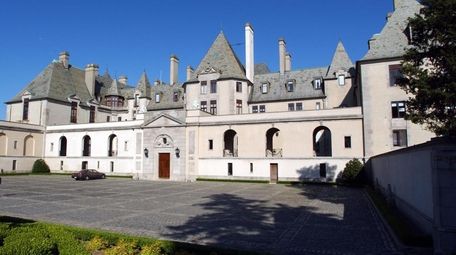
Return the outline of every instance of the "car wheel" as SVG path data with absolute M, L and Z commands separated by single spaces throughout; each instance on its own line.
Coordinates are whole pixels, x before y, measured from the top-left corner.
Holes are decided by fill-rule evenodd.
M 85 180 L 89 180 L 89 176 L 87 176 L 86 175 Z
M 102 175 L 101 178 L 104 179 L 107 177 L 104 175 Z

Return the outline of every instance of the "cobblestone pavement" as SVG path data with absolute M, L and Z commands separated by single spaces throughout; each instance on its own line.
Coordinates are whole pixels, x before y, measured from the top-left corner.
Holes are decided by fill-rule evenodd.
M 4 177 L 0 186 L 0 215 L 6 215 L 109 230 L 202 244 L 206 244 L 280 254 L 399 254 L 375 209 L 362 189 L 320 185 L 287 186 L 281 185 L 206 182 L 188 183 L 160 181 L 135 181 L 127 179 L 108 178 L 104 180 L 76 181 L 67 176 L 12 176 Z

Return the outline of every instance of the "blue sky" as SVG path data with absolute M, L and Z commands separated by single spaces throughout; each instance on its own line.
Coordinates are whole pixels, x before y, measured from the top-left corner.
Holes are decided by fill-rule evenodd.
M 83 69 L 87 63 L 97 63 L 102 74 L 107 68 L 112 76 L 127 75 L 131 84 L 135 85 L 144 69 L 152 81 L 161 77 L 165 81 L 169 81 L 169 56 L 174 53 L 180 58 L 179 81 L 185 80 L 185 66 L 190 65 L 196 68 L 218 33 L 223 30 L 242 62 L 244 62 L 244 23 L 249 22 L 253 25 L 255 34 L 255 63 L 267 63 L 272 71 L 278 71 L 278 50 L 277 41 L 279 37 L 285 37 L 287 49 L 292 55 L 292 69 L 329 65 L 338 40 L 342 40 L 353 62 L 359 59 L 367 52 L 367 40 L 375 33 L 380 32 L 385 22 L 386 14 L 393 9 L 393 0 L 321 0 L 317 1 L 289 0 L 256 0 L 180 1 L 176 0 L 162 1 L 131 0 L 127 1 L 61 0 L 33 1 L 16 0 L 0 2 L 0 84 L 1 88 L 0 99 L 2 103 L 10 99 L 23 88 L 54 59 L 58 59 L 58 53 L 64 50 L 70 51 L 70 64 Z M 5 104 L 0 104 L 0 120 L 5 118 Z

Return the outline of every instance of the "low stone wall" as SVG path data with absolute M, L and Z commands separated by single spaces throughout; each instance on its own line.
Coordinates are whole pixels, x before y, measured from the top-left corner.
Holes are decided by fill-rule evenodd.
M 436 138 L 429 142 L 376 156 L 369 159 L 367 163 L 367 171 L 369 179 L 373 186 L 385 196 L 389 202 L 393 204 L 419 228 L 423 233 L 433 235 L 435 254 L 451 254 L 456 252 L 456 140 L 447 138 Z

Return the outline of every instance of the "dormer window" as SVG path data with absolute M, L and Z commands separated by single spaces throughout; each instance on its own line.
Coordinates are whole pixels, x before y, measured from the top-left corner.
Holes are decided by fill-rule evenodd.
M 23 114 L 22 119 L 25 121 L 27 121 L 29 117 L 29 98 L 24 98 L 23 103 Z
M 319 78 L 315 79 L 313 81 L 313 86 L 315 90 L 317 90 L 321 89 L 321 79 Z
M 156 93 L 155 96 L 155 102 L 158 103 L 160 102 L 160 93 Z
M 341 86 L 345 85 L 345 75 L 339 75 L 337 78 L 339 86 Z
M 268 83 L 263 83 L 261 86 L 261 92 L 264 94 L 268 93 Z
M 288 81 L 286 85 L 287 89 L 287 92 L 293 92 L 294 90 L 294 81 Z
M 179 93 L 176 91 L 174 92 L 173 93 L 173 102 L 178 102 L 178 97 Z
M 207 94 L 207 81 L 201 81 L 200 86 L 200 94 Z

